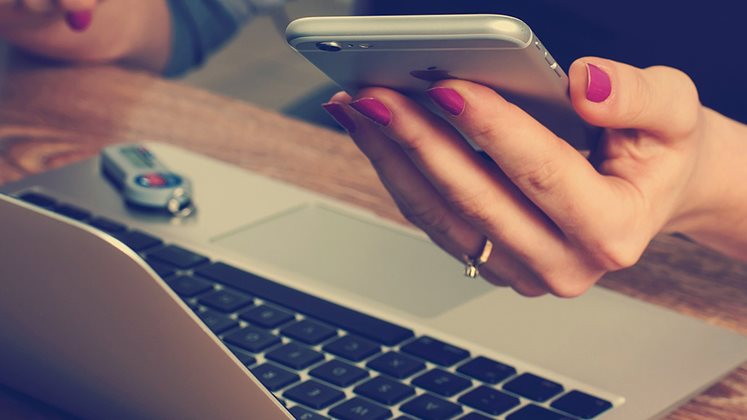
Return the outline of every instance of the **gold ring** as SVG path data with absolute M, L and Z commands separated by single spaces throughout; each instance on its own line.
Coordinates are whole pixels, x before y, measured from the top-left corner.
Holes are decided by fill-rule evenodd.
M 477 257 L 472 257 L 468 255 L 462 255 L 465 262 L 465 268 L 464 275 L 469 278 L 475 278 L 479 276 L 479 268 L 482 264 L 486 263 L 492 251 L 493 245 L 489 239 L 485 238 L 482 249 L 481 254 Z

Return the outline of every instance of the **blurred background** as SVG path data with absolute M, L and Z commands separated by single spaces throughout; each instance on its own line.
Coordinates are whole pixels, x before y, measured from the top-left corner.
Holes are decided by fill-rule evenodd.
M 204 66 L 187 74 L 179 82 L 212 91 L 220 94 L 256 104 L 262 107 L 282 112 L 308 121 L 335 126 L 322 111 L 320 104 L 327 101 L 332 94 L 337 91 L 327 77 L 290 48 L 270 16 L 262 16 L 245 25 L 240 33 L 208 60 Z M 290 2 L 284 7 L 290 19 L 309 16 L 353 14 L 354 0 L 303 0 Z

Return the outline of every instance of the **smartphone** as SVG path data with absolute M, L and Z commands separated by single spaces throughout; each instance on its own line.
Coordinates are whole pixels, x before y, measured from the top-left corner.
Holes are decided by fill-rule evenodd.
M 286 30 L 288 44 L 346 91 L 354 95 L 360 88 L 375 86 L 392 88 L 410 96 L 431 109 L 430 101 L 425 98 L 424 91 L 435 82 L 444 79 L 460 79 L 472 81 L 491 87 L 578 149 L 588 149 L 597 131 L 581 120 L 572 108 L 568 93 L 568 77 L 527 24 L 516 18 L 502 15 L 401 15 L 397 16 L 346 16 L 301 18 L 290 23 Z

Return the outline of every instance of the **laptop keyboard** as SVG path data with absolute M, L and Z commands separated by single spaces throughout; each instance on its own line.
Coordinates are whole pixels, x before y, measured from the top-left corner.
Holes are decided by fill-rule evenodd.
M 254 375 L 270 391 L 285 404 L 296 418 L 308 420 L 331 418 L 344 420 L 415 419 L 431 420 L 504 418 L 508 420 L 554 420 L 595 418 L 613 407 L 610 402 L 530 372 L 522 372 L 511 366 L 427 335 L 418 335 L 413 330 L 319 298 L 201 255 L 111 220 L 93 215 L 88 211 L 35 192 L 18 194 L 23 200 L 93 226 L 114 236 L 143 257 L 147 262 Z

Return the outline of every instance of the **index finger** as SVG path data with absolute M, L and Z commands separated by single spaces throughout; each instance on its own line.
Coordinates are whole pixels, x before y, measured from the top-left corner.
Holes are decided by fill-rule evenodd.
M 518 107 L 508 102 L 491 89 L 468 81 L 448 80 L 439 83 L 427 92 L 435 103 L 445 110 L 444 115 L 453 125 L 491 157 L 518 188 L 566 233 L 578 233 L 582 235 L 590 229 L 597 231 L 599 219 L 605 217 L 602 210 L 616 199 L 616 193 L 609 183 L 617 181 L 603 176 L 577 151 Z

